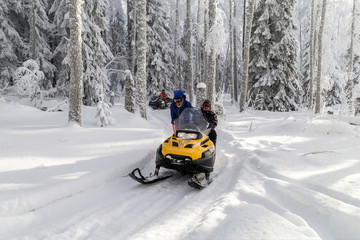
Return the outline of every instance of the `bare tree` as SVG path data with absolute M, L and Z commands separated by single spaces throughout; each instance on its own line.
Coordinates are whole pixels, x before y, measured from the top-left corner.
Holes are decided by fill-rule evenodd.
M 321 103 L 321 81 L 322 75 L 321 70 L 322 72 L 322 52 L 323 34 L 325 22 L 326 10 L 327 4 L 327 0 L 323 0 L 322 5 L 321 17 L 319 29 L 318 38 L 318 59 L 317 78 L 316 95 L 315 112 L 316 114 L 320 113 Z
M 247 97 L 247 92 L 249 77 L 248 71 L 249 59 L 250 44 L 251 34 L 252 21 L 253 21 L 254 8 L 255 0 L 250 0 L 249 9 L 247 13 L 246 20 L 246 25 L 244 42 L 243 57 L 243 68 L 242 83 L 241 87 L 240 106 L 240 112 L 244 111 L 246 107 Z
M 147 119 L 146 110 L 147 85 L 146 76 L 146 52 L 147 44 L 146 42 L 147 38 L 146 9 L 146 0 L 138 0 L 137 11 L 138 9 L 138 16 L 137 20 L 138 24 L 137 29 L 138 29 L 137 36 L 137 47 L 138 47 L 137 66 L 136 81 L 137 85 L 137 103 L 139 107 L 141 117 Z
M 74 0 L 70 2 L 69 8 L 70 28 L 70 83 L 69 106 L 69 122 L 75 122 L 81 126 L 82 124 L 81 110 L 82 100 L 82 82 L 83 72 L 82 49 L 82 38 L 81 33 L 82 25 L 82 21 L 81 17 L 83 0 Z
M 192 34 L 192 27 L 191 4 L 191 0 L 187 0 L 187 13 L 186 17 L 187 25 L 187 67 L 187 73 L 185 78 L 186 84 L 188 88 L 189 99 L 191 103 L 193 99 L 193 90 L 194 86 L 193 82 L 194 82 L 193 78 L 193 74 L 192 47 L 192 40 L 191 42 Z

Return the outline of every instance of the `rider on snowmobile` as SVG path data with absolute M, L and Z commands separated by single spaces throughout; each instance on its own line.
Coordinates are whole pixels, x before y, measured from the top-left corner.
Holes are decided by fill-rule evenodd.
M 174 120 L 178 118 L 184 109 L 188 108 L 192 108 L 192 106 L 190 102 L 186 100 L 185 91 L 180 90 L 176 90 L 175 92 L 174 90 L 174 97 L 170 107 L 171 117 L 171 122 L 174 126 Z

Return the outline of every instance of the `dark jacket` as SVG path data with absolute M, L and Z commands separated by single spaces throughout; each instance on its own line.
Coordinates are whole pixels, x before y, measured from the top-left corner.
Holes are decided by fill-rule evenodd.
M 204 111 L 202 108 L 202 113 L 206 121 L 210 124 L 209 127 L 210 128 L 214 129 L 216 127 L 218 122 L 217 117 L 217 116 L 213 111 L 209 110 L 210 111 Z
M 172 102 L 170 107 L 171 113 L 171 120 L 173 121 L 179 117 L 182 112 L 185 108 L 192 108 L 192 106 L 190 102 L 184 99 L 184 101 L 183 105 L 179 108 L 176 106 L 174 102 Z

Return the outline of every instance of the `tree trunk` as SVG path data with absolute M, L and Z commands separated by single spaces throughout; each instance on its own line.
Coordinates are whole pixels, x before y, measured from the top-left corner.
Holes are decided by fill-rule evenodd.
M 246 108 L 247 104 L 248 81 L 249 81 L 248 77 L 249 77 L 248 71 L 249 59 L 250 44 L 251 36 L 251 30 L 253 18 L 255 0 L 251 0 L 249 6 L 249 8 L 246 19 L 246 25 L 244 42 L 243 57 L 243 68 L 242 83 L 241 87 L 240 106 L 240 112 L 244 111 Z
M 244 0 L 243 11 L 243 26 L 242 33 L 243 31 L 242 38 L 242 57 L 244 57 L 244 53 L 243 51 L 245 47 L 244 45 L 245 43 L 245 35 L 246 29 L 245 31 L 246 25 L 246 4 L 247 0 Z
M 187 0 L 187 15 L 186 19 L 187 23 L 187 67 L 187 73 L 185 79 L 188 90 L 188 93 L 190 102 L 194 101 L 193 100 L 193 70 L 192 51 L 192 45 L 191 41 L 192 33 L 191 4 L 191 0 Z
M 136 86 L 138 91 L 137 96 L 137 103 L 139 107 L 141 117 L 147 119 L 146 110 L 147 85 L 146 76 L 146 58 L 147 44 L 146 42 L 147 38 L 146 9 L 146 0 L 138 0 L 138 7 L 137 5 L 138 13 L 138 27 L 137 37 L 138 35 L 137 42 L 138 51 L 137 64 L 137 72 L 136 76 L 137 86 Z
M 133 5 L 133 27 L 132 25 L 133 29 L 131 44 L 131 72 L 134 76 L 136 69 L 136 57 L 137 59 L 136 52 L 136 44 L 137 26 L 137 20 L 136 22 L 137 14 L 137 7 L 136 0 L 134 0 Z
M 315 113 L 318 114 L 320 113 L 321 103 L 321 80 L 322 60 L 322 49 L 323 33 L 325 22 L 327 0 L 323 0 L 322 7 L 321 17 L 318 39 L 318 59 L 317 78 L 316 98 L 315 111 Z
M 236 15 L 237 17 L 236 10 L 237 3 L 235 0 L 234 5 L 233 23 L 234 22 L 236 23 L 234 24 L 233 25 L 233 41 L 234 51 L 233 49 L 234 55 L 234 62 L 233 66 L 234 78 L 234 101 L 237 102 L 238 102 L 238 65 L 237 46 L 237 41 L 236 22 Z
M 314 44 L 315 46 L 314 33 L 315 29 L 314 16 L 315 0 L 312 0 L 311 7 L 311 12 L 310 35 L 310 40 L 309 59 L 309 68 L 310 72 L 309 89 L 309 101 L 308 105 L 309 109 L 312 109 L 313 105 L 313 95 L 314 89 L 313 91 L 314 81 L 314 67 L 315 59 Z
M 81 34 L 82 26 L 82 19 L 81 17 L 83 0 L 72 0 L 69 7 L 70 29 L 70 82 L 69 105 L 69 122 L 74 122 L 82 126 L 81 108 L 82 102 L 82 82 L 83 72 L 82 49 L 82 38 Z
M 134 81 L 130 71 L 126 69 L 125 74 L 125 109 L 129 112 L 134 113 L 135 111 L 135 95 L 134 91 L 135 87 Z
M 32 0 L 31 3 L 31 7 L 29 19 L 29 35 L 30 55 L 31 59 L 35 60 L 36 58 L 36 35 L 35 12 L 35 0 Z
M 209 80 L 208 79 L 207 70 L 208 54 L 206 51 L 207 38 L 208 32 L 208 0 L 204 0 L 204 37 L 203 44 L 204 42 L 203 49 L 203 76 L 204 82 Z
M 355 111 L 354 106 L 353 87 L 354 89 L 354 75 L 353 71 L 354 67 L 354 40 L 355 20 L 355 14 L 356 0 L 353 0 L 352 18 L 351 31 L 350 49 L 349 72 L 348 74 L 349 78 L 349 90 L 348 94 L 349 110 L 350 114 L 354 114 Z
M 213 105 L 215 104 L 215 90 L 216 70 L 216 58 L 215 53 L 212 47 L 211 46 L 207 47 L 208 51 L 207 73 L 207 77 L 208 81 L 207 86 L 208 98 Z M 215 24 L 216 18 L 216 12 L 217 4 L 216 6 L 217 1 L 215 0 L 209 0 L 209 9 L 208 7 L 209 15 L 209 23 L 208 27 L 210 32 L 214 30 L 213 28 Z
M 178 70 L 178 66 L 177 68 L 178 62 L 178 56 L 177 52 L 178 44 L 178 36 L 179 18 L 179 4 L 180 0 L 176 0 L 175 20 L 175 24 L 174 49 L 174 64 L 175 68 L 174 79 L 174 84 L 176 89 L 180 89 L 180 80 L 179 76 L 180 72 Z
M 229 59 L 230 65 L 230 75 L 231 93 L 231 103 L 233 106 L 235 97 L 234 80 L 234 49 L 233 27 L 233 1 L 231 0 L 229 0 L 230 11 L 229 24 L 229 49 L 230 61 Z

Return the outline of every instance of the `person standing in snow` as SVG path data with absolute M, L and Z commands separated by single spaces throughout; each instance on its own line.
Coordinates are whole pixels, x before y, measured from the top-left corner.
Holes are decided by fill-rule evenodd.
M 167 98 L 167 95 L 165 91 L 165 89 L 163 89 L 159 96 L 159 99 L 164 100 L 168 99 Z
M 185 91 L 180 90 L 176 90 L 175 92 L 174 90 L 174 96 L 173 101 L 170 106 L 171 120 L 172 125 L 174 125 L 174 121 L 178 118 L 184 109 L 188 108 L 192 108 L 192 106 L 190 102 L 186 100 Z
M 211 103 L 209 100 L 205 100 L 202 105 L 201 110 L 203 115 L 205 119 L 209 124 L 209 128 L 211 129 L 208 135 L 210 140 L 214 143 L 215 147 L 216 146 L 217 134 L 215 130 L 215 126 L 216 127 L 218 122 L 216 113 L 211 110 Z

